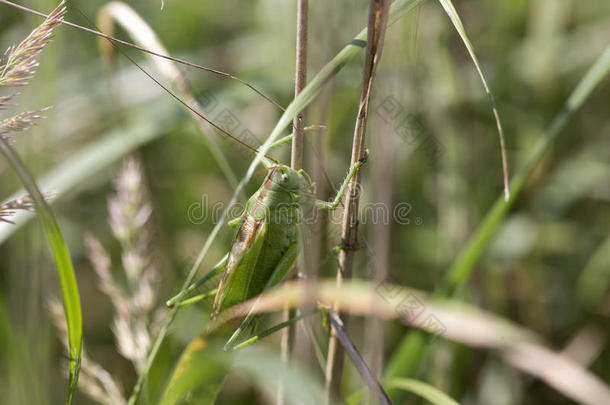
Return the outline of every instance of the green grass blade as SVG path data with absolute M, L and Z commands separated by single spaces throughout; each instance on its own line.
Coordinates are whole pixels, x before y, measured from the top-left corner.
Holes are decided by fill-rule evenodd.
M 71 403 L 76 389 L 80 367 L 82 344 L 82 322 L 81 307 L 77 283 L 69 252 L 52 211 L 46 202 L 33 177 L 17 154 L 4 139 L 0 137 L 0 150 L 6 159 L 16 172 L 30 196 L 34 202 L 35 208 L 47 238 L 57 269 L 63 298 L 63 302 L 67 325 L 69 345 L 69 390 L 67 404 Z
M 360 51 L 364 49 L 367 36 L 366 27 L 328 63 L 321 69 L 305 88 L 289 105 L 264 143 L 259 149 L 259 152 L 249 167 L 247 172 L 237 186 L 231 199 L 212 230 L 188 274 L 179 294 L 178 302 L 183 299 L 189 285 L 194 281 L 197 271 L 224 223 L 231 208 L 237 200 L 237 196 L 241 193 L 268 151 L 284 130 L 292 121 L 295 116 L 309 105 L 328 81 L 333 77 Z M 180 306 L 176 305 L 169 314 L 154 343 L 143 370 L 139 376 L 128 402 L 129 405 L 134 405 L 139 397 L 142 387 L 159 349 Z M 391 5 L 388 21 L 388 25 L 396 21 L 420 4 L 424 0 L 398 0 Z
M 172 405 L 180 402 L 185 396 L 199 387 L 203 387 L 204 391 L 197 390 L 197 403 L 213 403 L 216 396 L 222 385 L 225 376 L 228 371 L 227 365 L 222 362 L 222 354 L 218 348 L 210 347 L 209 343 L 198 336 L 190 342 L 179 359 L 177 364 L 157 405 Z
M 319 382 L 310 376 L 307 372 L 296 365 L 287 368 L 283 363 L 279 355 L 267 349 L 249 347 L 236 352 L 224 352 L 220 345 L 215 345 L 200 337 L 195 337 L 187 347 L 181 356 L 158 403 L 160 405 L 169 405 L 180 403 L 188 395 L 196 399 L 198 404 L 213 404 L 224 381 L 224 378 L 230 369 L 245 375 L 250 382 L 261 391 L 272 397 L 280 380 L 285 383 L 285 388 L 288 394 L 286 403 L 293 404 L 322 404 L 323 391 Z
M 410 392 L 417 395 L 432 404 L 437 405 L 458 405 L 460 404 L 446 394 L 435 387 L 431 385 L 418 380 L 402 378 L 394 380 L 388 383 L 388 387 L 390 387 Z
M 474 64 L 481 81 L 487 94 L 492 110 L 496 124 L 498 133 L 501 150 L 501 157 L 502 161 L 505 199 L 508 200 L 510 195 L 508 179 L 508 167 L 506 153 L 503 130 L 493 95 L 488 85 L 477 58 L 474 49 L 461 20 L 451 0 L 439 0 L 439 1 L 452 22 L 455 28 L 463 41 Z
M 548 128 L 541 136 L 523 165 L 511 181 L 510 186 L 511 191 L 509 200 L 499 197 L 488 212 L 483 221 L 455 261 L 445 277 L 443 284 L 438 290 L 437 295 L 447 297 L 454 295 L 457 290 L 467 282 L 475 266 L 488 246 L 493 236 L 509 210 L 519 195 L 525 182 L 537 164 L 549 149 L 574 112 L 579 109 L 590 94 L 610 71 L 610 46 L 608 46 L 579 83 L 568 99 L 564 107 L 554 119 Z M 421 331 L 408 334 L 399 345 L 397 350 L 391 357 L 384 377 L 385 381 L 406 375 L 420 364 L 428 339 L 422 339 Z

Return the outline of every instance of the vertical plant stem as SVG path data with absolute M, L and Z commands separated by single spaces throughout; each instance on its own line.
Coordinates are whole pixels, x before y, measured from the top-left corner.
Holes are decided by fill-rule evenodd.
M 296 66 L 295 89 L 295 97 L 299 95 L 301 91 L 305 88 L 307 80 L 307 35 L 308 13 L 308 0 L 298 0 L 297 13 L 296 40 Z M 293 134 L 291 156 L 291 167 L 294 169 L 301 169 L 303 161 L 303 144 L 304 122 L 304 111 L 302 111 L 293 119 Z
M 308 14 L 308 0 L 298 0 L 297 7 L 296 36 L 296 64 L 295 87 L 295 99 L 306 86 L 307 78 L 307 36 Z M 293 118 L 293 133 L 291 153 L 291 167 L 296 170 L 302 169 L 303 163 L 303 146 L 304 124 L 304 110 L 302 110 Z M 293 324 L 282 330 L 281 345 L 281 354 L 282 360 L 285 364 L 289 362 L 296 340 L 296 324 Z M 277 397 L 277 405 L 284 405 L 284 392 L 283 385 L 280 380 Z M 296 316 L 296 310 L 285 308 L 283 316 L 285 323 Z
M 390 0 L 370 0 L 366 58 L 364 66 L 361 93 L 353 140 L 351 163 L 353 165 L 365 156 L 364 144 L 368 111 L 375 71 L 381 56 Z M 339 261 L 337 275 L 337 288 L 341 287 L 343 280 L 351 278 L 354 256 L 354 248 L 356 248 L 360 181 L 359 173 L 356 173 L 348 187 L 342 227 L 342 242 L 343 248 L 339 254 Z M 326 373 L 326 403 L 331 404 L 334 398 L 339 398 L 341 387 L 341 378 L 343 370 L 343 350 L 334 332 L 331 332 Z M 347 325 L 347 319 L 341 315 L 343 324 Z M 337 312 L 341 309 L 336 306 L 332 309 Z

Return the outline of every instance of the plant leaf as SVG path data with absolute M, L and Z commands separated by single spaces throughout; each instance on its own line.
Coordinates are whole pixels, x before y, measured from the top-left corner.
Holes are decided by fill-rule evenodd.
M 435 387 L 424 382 L 412 379 L 403 378 L 394 380 L 388 383 L 389 387 L 395 388 L 407 391 L 417 395 L 434 405 L 458 405 L 460 404 L 446 394 Z
M 508 167 L 504 137 L 502 126 L 493 95 L 488 85 L 477 58 L 474 49 L 457 12 L 451 0 L 439 0 L 442 6 L 449 17 L 465 45 L 472 60 L 486 92 L 488 96 L 496 124 L 500 143 L 503 175 L 505 200 L 509 200 L 510 193 Z
M 179 360 L 159 401 L 159 405 L 172 405 L 178 403 L 190 392 L 201 386 L 205 386 L 205 392 L 197 391 L 198 403 L 213 403 L 221 386 L 228 369 L 225 359 L 224 363 L 219 356 L 220 352 L 218 348 L 210 348 L 210 344 L 200 337 L 197 337 L 191 341 L 184 351 Z
M 252 347 L 234 352 L 224 352 L 220 346 L 209 342 L 200 337 L 195 337 L 182 354 L 178 363 L 160 400 L 158 405 L 169 405 L 179 403 L 190 393 L 196 399 L 198 404 L 213 404 L 216 397 L 229 370 L 246 375 L 248 380 L 262 392 L 267 394 L 270 398 L 274 396 L 276 388 L 281 380 L 288 395 L 286 399 L 289 404 L 307 404 L 315 405 L 323 402 L 323 391 L 320 383 L 297 365 L 286 366 L 275 352 L 261 347 L 256 348 Z
M 81 307 L 77 283 L 69 252 L 51 208 L 47 204 L 32 175 L 19 157 L 5 140 L 0 138 L 0 150 L 17 174 L 34 203 L 35 208 L 50 246 L 57 269 L 63 298 L 63 304 L 67 325 L 69 345 L 69 390 L 67 404 L 71 403 L 76 389 L 80 368 L 82 345 L 82 322 Z

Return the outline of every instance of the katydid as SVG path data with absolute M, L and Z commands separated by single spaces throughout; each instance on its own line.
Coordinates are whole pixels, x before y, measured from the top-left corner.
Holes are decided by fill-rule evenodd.
M 298 250 L 297 226 L 303 204 L 310 197 L 313 184 L 308 174 L 303 170 L 295 170 L 287 166 L 264 159 L 263 164 L 268 168 L 269 172 L 260 188 L 250 197 L 241 216 L 229 222 L 229 225 L 238 227 L 230 252 L 202 278 L 190 286 L 185 293 L 190 293 L 216 275 L 224 273 L 218 288 L 192 298 L 181 301 L 178 295 L 167 302 L 170 307 L 180 301 L 180 305 L 187 305 L 214 296 L 212 319 L 229 307 L 236 305 L 256 296 L 282 281 L 293 267 Z M 352 178 L 365 161 L 365 157 L 352 166 L 333 200 L 329 201 L 314 200 L 317 209 L 333 210 L 338 207 L 342 196 Z M 248 315 L 231 337 L 224 348 L 231 349 L 236 347 L 236 341 L 252 319 Z

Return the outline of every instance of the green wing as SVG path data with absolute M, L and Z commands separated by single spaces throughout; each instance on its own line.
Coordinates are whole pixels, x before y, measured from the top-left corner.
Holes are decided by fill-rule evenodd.
M 214 317 L 227 308 L 243 302 L 251 296 L 250 292 L 252 285 L 253 275 L 256 269 L 261 251 L 267 237 L 268 225 L 264 221 L 259 223 L 258 228 L 254 237 L 249 237 L 241 241 L 240 234 L 243 230 L 240 228 L 227 263 L 223 277 L 219 286 L 213 308 L 212 315 Z

